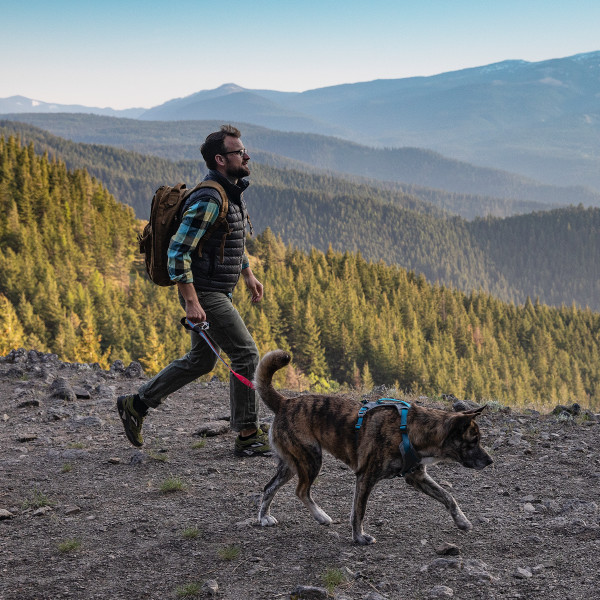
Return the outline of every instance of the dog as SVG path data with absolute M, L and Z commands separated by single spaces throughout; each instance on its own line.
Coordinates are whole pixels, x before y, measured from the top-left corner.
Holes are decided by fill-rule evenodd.
M 409 440 L 418 462 L 410 472 L 405 472 L 404 456 L 400 448 L 402 438 L 400 414 L 394 407 L 387 406 L 368 411 L 359 430 L 355 429 L 359 405 L 353 400 L 342 396 L 310 395 L 288 398 L 277 392 L 271 383 L 274 373 L 288 364 L 292 357 L 283 350 L 274 350 L 264 356 L 257 367 L 254 384 L 263 401 L 275 414 L 269 433 L 271 445 L 279 460 L 277 472 L 264 488 L 258 518 L 261 526 L 274 526 L 278 522 L 270 513 L 270 505 L 277 491 L 297 474 L 296 494 L 320 525 L 330 525 L 332 520 L 312 498 L 311 487 L 321 468 L 323 448 L 349 466 L 357 476 L 351 518 L 353 541 L 361 545 L 373 544 L 376 538 L 364 532 L 363 521 L 369 496 L 377 481 L 402 475 L 408 484 L 442 503 L 449 512 L 457 527 L 465 532 L 473 528 L 453 497 L 428 475 L 427 466 L 437 463 L 457 462 L 468 468 L 480 470 L 494 462 L 480 444 L 480 431 L 475 420 L 485 407 L 456 413 L 411 404 L 407 414 L 407 430 Z

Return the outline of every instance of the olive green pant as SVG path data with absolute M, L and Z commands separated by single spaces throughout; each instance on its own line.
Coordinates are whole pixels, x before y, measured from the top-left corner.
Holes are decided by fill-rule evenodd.
M 229 296 L 221 292 L 199 292 L 198 297 L 201 305 L 206 313 L 209 326 L 208 334 L 215 344 L 217 350 L 221 349 L 228 355 L 231 367 L 234 371 L 252 381 L 259 358 L 257 347 Z M 156 409 L 164 398 L 201 376 L 213 370 L 218 359 L 204 339 L 194 331 L 190 331 L 191 341 L 191 349 L 186 355 L 172 362 L 139 388 L 138 393 L 143 402 Z M 236 431 L 257 428 L 259 424 L 258 414 L 259 399 L 255 392 L 230 374 L 230 394 L 231 428 Z

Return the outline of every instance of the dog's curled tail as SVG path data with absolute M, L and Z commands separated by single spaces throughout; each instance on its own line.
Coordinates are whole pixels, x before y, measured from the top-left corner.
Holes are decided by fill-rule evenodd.
M 260 361 L 255 373 L 254 383 L 255 387 L 261 398 L 270 409 L 276 413 L 285 397 L 276 391 L 272 384 L 272 379 L 275 372 L 290 363 L 291 357 L 289 353 L 279 349 L 271 351 L 264 355 Z

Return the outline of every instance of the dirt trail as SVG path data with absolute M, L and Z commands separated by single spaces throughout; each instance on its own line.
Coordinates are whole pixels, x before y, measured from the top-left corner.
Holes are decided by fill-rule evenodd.
M 328 457 L 313 492 L 334 522 L 328 529 L 317 524 L 295 496 L 291 483 L 276 496 L 272 509 L 280 525 L 261 529 L 255 521 L 261 490 L 274 471 L 275 458 L 233 458 L 234 434 L 227 429 L 228 386 L 217 382 L 193 384 L 170 397 L 159 410 L 151 412 L 144 425 L 145 445 L 141 451 L 128 444 L 114 406 L 117 395 L 137 388 L 143 376 L 139 368 L 115 363 L 108 373 L 94 366 L 62 364 L 52 355 L 18 352 L 0 360 L 0 600 L 103 599 L 165 599 L 186 597 L 265 600 L 289 597 L 299 586 L 328 587 L 337 600 L 420 599 L 434 598 L 483 599 L 507 598 L 592 600 L 600 598 L 600 514 L 597 506 L 600 478 L 599 426 L 594 415 L 561 416 L 492 411 L 479 419 L 485 446 L 495 458 L 494 466 L 477 473 L 458 466 L 432 467 L 432 477 L 450 489 L 475 528 L 468 535 L 458 531 L 441 505 L 409 488 L 400 478 L 380 483 L 370 499 L 365 526 L 378 540 L 376 545 L 362 548 L 351 543 L 349 517 L 355 476 L 342 464 Z M 206 424 L 221 434 L 204 438 L 194 434 Z M 305 590 L 300 597 L 325 598 L 324 591 Z M 265 421 L 271 417 L 263 406 Z

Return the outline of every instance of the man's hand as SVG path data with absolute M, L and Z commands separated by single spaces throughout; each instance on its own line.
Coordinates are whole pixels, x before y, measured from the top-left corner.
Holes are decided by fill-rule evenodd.
M 200 323 L 206 321 L 206 314 L 199 302 L 195 289 L 191 283 L 179 283 L 178 281 L 177 285 L 180 292 L 185 301 L 186 309 L 186 318 L 193 323 Z
M 263 296 L 263 287 L 262 283 L 258 281 L 252 272 L 251 268 L 249 267 L 242 271 L 242 275 L 245 283 L 251 295 L 251 301 L 254 303 L 259 303 Z

